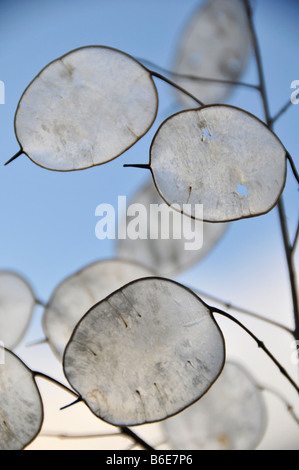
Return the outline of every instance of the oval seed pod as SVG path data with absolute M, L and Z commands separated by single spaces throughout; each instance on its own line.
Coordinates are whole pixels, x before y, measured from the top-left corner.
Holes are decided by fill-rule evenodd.
M 228 224 L 199 223 L 193 227 L 190 226 L 190 217 L 185 216 L 170 208 L 160 197 L 152 181 L 149 181 L 133 198 L 130 205 L 138 204 L 135 211 L 139 210 L 138 219 L 139 226 L 145 227 L 146 237 L 134 239 L 128 237 L 118 240 L 117 251 L 120 257 L 141 262 L 156 272 L 159 276 L 173 276 L 187 269 L 202 260 L 213 248 L 226 232 Z M 130 217 L 123 221 L 127 234 L 131 222 Z
M 201 397 L 217 379 L 223 368 L 225 357 L 225 348 L 223 336 L 208 308 L 192 291 L 170 280 L 158 278 L 145 278 L 133 282 L 120 289 L 92 308 L 78 324 L 65 351 L 63 364 L 66 378 L 94 414 L 103 420 L 112 424 L 130 426 L 159 421 L 179 412 Z
M 206 78 L 236 81 L 240 77 L 248 60 L 250 47 L 250 34 L 244 2 L 240 0 L 209 0 L 193 14 L 185 29 L 179 42 L 173 68 L 174 73 Z M 207 81 L 195 80 L 175 76 L 176 83 L 207 104 L 222 102 L 232 90 L 233 85 Z M 190 100 L 180 93 L 178 97 L 183 105 L 189 105 Z
M 53 293 L 45 309 L 43 317 L 43 329 L 51 347 L 57 356 L 61 359 L 63 355 L 64 350 L 77 323 L 90 308 L 110 294 L 124 285 L 136 279 L 153 275 L 149 269 L 133 262 L 119 259 L 110 259 L 108 260 L 102 260 L 87 266 L 68 277 L 60 283 Z
M 21 277 L 16 273 L 4 271 L 0 271 L 0 340 L 7 348 L 12 349 L 17 346 L 25 334 L 31 318 L 36 302 L 34 294 L 29 284 Z
M 266 425 L 266 410 L 262 394 L 252 377 L 239 365 L 231 362 L 227 362 L 219 379 L 203 398 L 179 415 L 165 421 L 163 427 L 171 443 L 176 449 L 185 450 L 189 449 L 196 450 L 252 450 L 257 447 L 263 436 Z
M 197 109 L 188 110 L 176 114 L 167 119 L 159 128 L 153 140 L 150 153 L 150 166 L 156 186 L 161 196 L 170 206 L 179 205 L 183 213 L 192 217 L 196 217 L 195 211 L 198 204 L 203 205 L 203 220 L 210 222 L 224 222 L 261 215 L 270 211 L 277 203 L 285 186 L 286 176 L 286 150 L 278 138 L 262 121 L 245 111 L 228 105 L 212 105 Z
M 29 85 L 20 100 L 15 117 L 15 131 L 22 150 L 33 162 L 47 169 L 61 171 L 80 170 L 105 163 L 119 156 L 139 140 L 151 127 L 156 117 L 158 102 L 157 91 L 149 71 L 129 55 L 117 50 L 102 46 L 89 46 L 72 51 L 46 66 Z
M 0 450 L 21 450 L 31 443 L 39 433 L 43 422 L 43 407 L 39 391 L 35 382 L 33 374 L 21 360 L 11 352 L 5 349 L 3 350 L 5 361 L 0 366 Z

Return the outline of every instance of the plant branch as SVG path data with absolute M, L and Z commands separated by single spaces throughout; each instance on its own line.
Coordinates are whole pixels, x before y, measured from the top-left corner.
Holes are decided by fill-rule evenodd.
M 26 347 L 30 347 L 46 344 L 48 343 L 48 339 L 46 338 L 42 338 L 44 339 L 37 340 L 26 344 Z
M 299 341 L 299 307 L 295 272 L 294 265 L 293 267 L 292 251 L 290 244 L 289 236 L 284 206 L 282 196 L 277 205 L 278 208 L 280 224 L 288 270 L 291 289 L 295 327 L 295 338 Z M 250 0 L 244 0 L 244 2 L 247 12 L 249 26 L 251 33 L 254 50 L 257 64 L 260 86 L 260 91 L 263 104 L 266 121 L 269 128 L 272 129 L 272 120 L 270 114 L 265 80 L 261 55 L 253 20 Z
M 46 303 L 40 299 L 36 298 L 35 297 L 35 301 L 36 305 L 41 306 L 45 308 L 46 308 L 47 304 L 48 303 Z
M 269 124 L 272 125 L 290 108 L 292 104 L 292 101 L 289 99 L 288 101 L 280 110 L 275 116 L 271 118 Z
M 293 173 L 295 178 L 299 184 L 299 175 L 295 165 L 294 161 L 289 153 L 287 152 L 286 156 L 289 162 Z
M 225 301 L 219 298 L 193 288 L 194 287 L 189 287 L 193 292 L 200 296 L 202 296 L 214 302 L 222 304 L 225 308 L 233 310 L 237 312 L 251 317 L 261 321 L 265 322 L 281 329 L 294 336 L 294 332 L 291 329 L 280 323 L 272 320 L 268 318 L 244 308 Z
M 230 320 L 236 324 L 242 329 L 256 342 L 258 347 L 263 350 L 266 354 L 276 366 L 284 377 L 286 378 L 299 394 L 299 388 L 295 382 L 287 372 L 285 369 L 274 356 L 260 339 L 250 330 L 242 323 L 234 317 L 226 312 L 220 309 L 213 307 L 209 307 L 212 314 L 213 313 L 217 313 L 225 317 Z
M 55 379 L 43 373 L 36 371 L 32 371 L 33 376 L 42 378 L 55 384 L 64 390 L 72 394 L 77 399 L 72 403 L 60 409 L 63 409 L 82 401 L 82 397 L 75 392 L 74 391 Z M 130 429 L 127 427 L 123 426 L 119 428 L 121 432 L 121 433 L 129 437 L 142 447 L 147 450 L 154 450 L 152 447 Z
M 153 450 L 155 449 L 151 446 L 136 434 L 129 428 L 127 427 L 121 427 L 120 429 L 122 434 L 126 435 L 146 450 Z
M 164 76 L 158 73 L 151 70 L 149 70 L 149 73 L 153 76 L 169 84 L 175 88 L 188 96 L 192 99 L 198 104 L 202 107 L 203 105 L 204 107 L 204 103 L 197 98 L 186 90 L 174 82 L 170 80 Z
M 299 221 L 298 223 L 296 233 L 294 239 L 294 240 L 292 247 L 292 255 L 295 252 L 299 237 Z
M 96 434 L 98 433 L 92 434 L 71 434 L 63 433 L 63 434 L 52 432 L 44 432 L 40 434 L 40 436 L 45 437 L 51 437 L 61 439 L 83 439 L 104 438 L 108 438 L 118 436 L 118 437 L 124 435 L 120 432 L 108 433 Z
M 262 392 L 266 392 L 271 393 L 271 394 L 276 396 L 286 407 L 288 411 L 297 424 L 299 425 L 299 419 L 296 414 L 294 410 L 294 408 L 286 399 L 281 393 L 267 386 L 259 385 L 258 387 Z
M 137 59 L 141 62 L 148 65 L 149 67 L 153 67 L 161 71 L 161 73 L 169 75 L 175 78 L 187 79 L 191 81 L 198 81 L 210 83 L 214 83 L 230 85 L 245 87 L 252 89 L 259 90 L 259 85 L 250 84 L 243 82 L 234 80 L 214 78 L 197 76 L 193 75 L 177 73 L 166 69 L 151 62 L 151 61 L 144 59 Z
M 284 205 L 282 198 L 279 202 L 278 207 L 279 216 L 281 229 L 285 251 L 289 275 L 293 304 L 294 315 L 295 325 L 295 338 L 299 341 L 299 318 L 298 297 L 296 283 L 295 269 L 293 264 L 292 249 L 289 236 Z
M 267 124 L 269 125 L 271 121 L 271 117 L 267 95 L 266 83 L 263 69 L 260 49 L 253 21 L 252 11 L 250 3 L 250 0 L 243 0 L 246 8 L 249 26 L 250 32 L 251 32 L 252 44 L 254 49 L 256 60 L 258 70 L 259 82 L 260 86 L 259 88 L 262 98 L 265 116 Z
M 53 383 L 59 387 L 73 395 L 77 399 L 82 398 L 74 391 L 57 380 L 41 372 L 37 371 L 32 371 L 33 376 L 35 377 L 39 377 Z

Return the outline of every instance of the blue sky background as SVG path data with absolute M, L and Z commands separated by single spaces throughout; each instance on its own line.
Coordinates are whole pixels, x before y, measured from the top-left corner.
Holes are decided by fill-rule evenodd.
M 66 275 L 97 259 L 115 257 L 115 242 L 97 240 L 94 231 L 97 219 L 94 214 L 97 205 L 103 202 L 116 205 L 118 195 L 126 195 L 129 199 L 149 176 L 140 170 L 122 168 L 124 163 L 147 163 L 150 143 L 156 129 L 167 116 L 176 110 L 173 91 L 169 86 L 157 81 L 160 99 L 159 114 L 153 127 L 147 135 L 125 154 L 108 164 L 79 172 L 59 173 L 42 169 L 23 156 L 5 168 L 3 164 L 20 149 L 14 134 L 14 115 L 19 98 L 28 84 L 47 63 L 75 48 L 87 45 L 105 45 L 119 49 L 136 57 L 147 59 L 170 69 L 179 35 L 187 20 L 200 2 L 196 0 L 71 0 L 50 1 L 26 0 L 2 0 L 0 4 L 0 78 L 6 86 L 6 104 L 0 106 L 0 134 L 1 138 L 0 165 L 0 269 L 11 269 L 22 273 L 31 282 L 38 297 L 47 301 L 53 289 Z M 286 267 L 283 253 L 277 213 L 276 209 L 263 217 L 232 223 L 230 229 L 212 253 L 201 263 L 180 276 L 177 280 L 254 310 L 289 326 L 293 325 Z M 271 110 L 274 115 L 290 98 L 290 83 L 299 78 L 298 45 L 299 33 L 298 26 L 299 4 L 297 0 L 254 0 L 256 26 L 260 40 Z M 295 405 L 297 398 L 290 387 L 252 342 L 233 327 L 221 321 L 228 345 L 228 355 L 243 361 L 259 380 L 271 383 L 285 393 Z M 264 446 L 298 448 L 299 434 L 282 406 L 269 396 L 268 400 L 271 430 L 265 437 Z M 24 346 L 26 342 L 41 338 L 41 309 L 36 309 L 30 329 L 19 351 L 31 366 L 60 375 L 59 365 L 51 356 L 46 346 L 29 350 Z M 277 354 L 291 374 L 297 379 L 297 368 L 290 363 L 291 339 L 279 331 L 250 319 L 246 322 Z M 276 126 L 276 132 L 299 166 L 298 138 L 299 106 L 292 106 Z M 292 239 L 298 222 L 298 189 L 290 170 L 284 194 Z M 238 88 L 228 102 L 263 117 L 260 100 L 257 92 Z M 251 58 L 243 79 L 253 83 L 257 81 L 255 64 Z M 283 437 L 277 430 L 278 426 L 283 432 Z

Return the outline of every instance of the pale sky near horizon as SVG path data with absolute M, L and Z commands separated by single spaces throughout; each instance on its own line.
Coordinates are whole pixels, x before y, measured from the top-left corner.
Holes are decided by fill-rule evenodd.
M 146 59 L 170 69 L 179 34 L 196 6 L 202 2 L 195 0 L 71 0 L 50 1 L 26 0 L 2 0 L 0 4 L 0 41 L 2 45 L 0 56 L 0 79 L 5 85 L 5 105 L 0 105 L 1 157 L 0 179 L 1 247 L 0 269 L 9 269 L 22 273 L 32 284 L 37 296 L 46 302 L 57 284 L 68 275 L 97 259 L 115 257 L 115 242 L 106 240 L 100 242 L 95 236 L 95 208 L 103 202 L 115 205 L 120 194 L 130 198 L 149 176 L 141 170 L 123 168 L 123 163 L 147 163 L 150 143 L 156 129 L 165 118 L 175 110 L 174 94 L 169 86 L 157 81 L 160 98 L 159 114 L 151 131 L 130 150 L 109 164 L 79 172 L 59 173 L 45 170 L 37 166 L 24 155 L 6 167 L 2 165 L 19 150 L 13 127 L 14 115 L 21 93 L 43 67 L 56 58 L 78 47 L 96 44 L 114 47 L 137 57 Z M 266 216 L 233 223 L 224 237 L 210 254 L 198 265 L 178 276 L 177 280 L 231 302 L 258 312 L 292 327 L 293 323 L 289 288 L 277 212 L 275 208 Z M 299 5 L 296 0 L 255 0 L 254 5 L 256 24 L 262 51 L 271 111 L 274 115 L 290 97 L 292 80 L 299 80 L 298 55 L 298 23 Z M 233 326 L 220 320 L 227 342 L 227 356 L 242 361 L 260 382 L 266 382 L 281 390 L 299 413 L 296 394 L 253 342 Z M 299 449 L 299 430 L 275 397 L 267 396 L 269 427 L 259 448 Z M 85 431 L 98 429 L 98 421 L 88 417 L 88 410 L 54 412 L 62 395 L 52 387 L 43 385 L 48 399 L 46 429 L 79 432 L 82 421 Z M 27 336 L 17 351 L 31 367 L 62 378 L 59 363 L 45 346 L 26 348 L 26 343 L 42 338 L 41 319 L 42 309 L 37 307 Z M 285 333 L 248 318 L 247 323 L 277 355 L 297 381 L 299 369 L 290 362 L 292 351 L 291 339 Z M 275 129 L 299 168 L 298 140 L 299 106 L 292 106 L 277 124 Z M 293 238 L 298 220 L 298 189 L 290 169 L 284 194 L 290 231 Z M 230 97 L 229 102 L 263 118 L 261 103 L 256 91 L 239 89 Z M 114 446 L 113 442 L 59 441 L 40 437 L 31 445 L 31 449 L 76 448 L 83 446 Z M 255 65 L 252 58 L 242 79 L 256 83 Z

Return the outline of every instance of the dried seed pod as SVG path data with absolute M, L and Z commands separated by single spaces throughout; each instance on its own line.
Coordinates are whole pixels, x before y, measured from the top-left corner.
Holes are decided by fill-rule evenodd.
M 68 277 L 60 283 L 53 293 L 47 306 L 44 312 L 43 321 L 43 328 L 50 345 L 57 356 L 62 358 L 65 347 L 77 323 L 90 308 L 110 294 L 124 285 L 136 279 L 149 276 L 153 274 L 150 270 L 134 262 L 118 259 L 111 259 L 107 260 L 102 260 L 87 266 Z
M 24 279 L 14 272 L 0 271 L 0 340 L 7 348 L 12 349 L 16 347 L 22 339 L 26 331 L 31 318 L 36 301 L 31 287 Z
M 35 382 L 33 374 L 21 360 L 11 352 L 7 350 L 2 350 L 5 359 L 4 364 L 0 364 L 0 450 L 21 450 L 32 442 L 39 433 L 43 422 L 43 407 L 39 391 Z
M 197 10 L 188 23 L 180 39 L 173 69 L 175 73 L 197 77 L 219 79 L 231 81 L 236 81 L 241 75 L 244 70 L 249 56 L 250 44 L 250 35 L 245 7 L 243 0 L 210 0 Z M 194 80 L 182 77 L 175 77 L 176 82 L 184 88 L 207 104 L 222 102 L 232 90 L 233 84 L 225 84 L 209 81 Z M 180 93 L 178 97 L 184 105 L 189 105 L 190 100 Z
M 196 450 L 252 450 L 256 448 L 263 436 L 266 425 L 266 410 L 262 394 L 253 379 L 243 367 L 235 363 L 227 362 L 219 379 L 203 398 L 182 413 L 164 422 L 163 426 L 169 439 L 174 447 L 181 450 L 191 449 Z
M 37 164 L 50 170 L 65 171 L 78 170 L 105 163 L 119 156 L 139 140 L 151 127 L 156 117 L 158 102 L 157 91 L 150 72 L 132 57 L 120 51 L 102 46 L 90 46 L 74 50 L 47 65 L 31 83 L 25 91 L 18 105 L 15 120 L 15 132 L 23 152 Z
M 196 204 L 203 204 L 203 220 L 210 222 L 224 222 L 261 215 L 270 211 L 277 203 L 285 186 L 286 176 L 286 150 L 278 138 L 262 121 L 245 111 L 235 107 L 226 105 L 212 105 L 197 109 L 188 110 L 176 114 L 167 119 L 159 128 L 153 140 L 150 155 L 150 166 L 156 186 L 161 196 L 170 206 L 179 205 L 185 214 L 195 218 Z
M 161 420 L 179 412 L 200 398 L 211 386 L 221 373 L 225 358 L 225 347 L 222 334 L 208 308 L 192 291 L 170 280 L 158 278 L 145 278 L 133 282 L 120 289 L 92 308 L 78 324 L 66 348 L 63 361 L 65 374 L 69 382 L 96 416 L 114 425 L 137 425 Z

